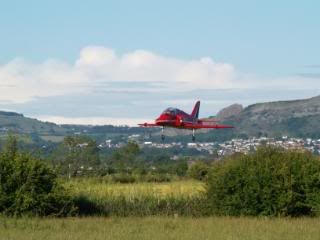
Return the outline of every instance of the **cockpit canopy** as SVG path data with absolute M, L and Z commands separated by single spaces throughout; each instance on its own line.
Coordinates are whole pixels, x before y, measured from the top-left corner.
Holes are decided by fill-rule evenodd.
M 165 109 L 162 114 L 176 115 L 177 113 L 177 109 L 175 108 L 170 107 L 166 109 Z
M 187 114 L 179 109 L 170 107 L 168 108 L 165 110 L 164 110 L 162 114 L 174 115 L 187 115 Z

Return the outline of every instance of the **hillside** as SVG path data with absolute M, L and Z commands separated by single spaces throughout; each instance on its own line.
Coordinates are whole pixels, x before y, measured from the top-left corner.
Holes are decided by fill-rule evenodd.
M 0 135 L 6 135 L 10 131 L 16 134 L 25 136 L 23 139 L 29 142 L 39 141 L 40 139 L 44 141 L 59 142 L 63 140 L 66 135 L 80 134 L 84 134 L 89 136 L 95 139 L 100 141 L 104 141 L 107 139 L 111 139 L 116 142 L 120 141 L 124 139 L 126 140 L 128 136 L 134 134 L 138 134 L 143 135 L 145 131 L 144 129 L 138 127 L 134 127 L 120 126 L 120 127 L 108 125 L 102 126 L 78 125 L 58 125 L 53 123 L 40 121 L 36 119 L 26 117 L 22 114 L 13 112 L 0 111 Z
M 320 137 L 320 96 L 319 96 L 308 99 L 288 101 L 284 101 L 261 103 L 251 105 L 243 109 L 240 113 L 227 117 L 221 120 L 232 123 L 236 126 L 235 132 L 239 134 L 240 133 L 246 134 L 251 136 L 258 135 L 264 135 L 273 136 L 286 135 L 302 137 Z
M 2 132 L 10 131 L 21 134 L 29 134 L 33 133 L 50 134 L 65 134 L 67 130 L 60 126 L 53 123 L 39 121 L 39 120 L 34 119 L 26 117 L 22 114 L 11 112 L 0 111 L 0 128 Z
M 235 104 L 231 105 L 227 107 L 222 109 L 217 113 L 216 118 L 219 119 L 225 119 L 229 117 L 234 116 L 238 114 L 243 110 L 243 106 L 239 104 Z

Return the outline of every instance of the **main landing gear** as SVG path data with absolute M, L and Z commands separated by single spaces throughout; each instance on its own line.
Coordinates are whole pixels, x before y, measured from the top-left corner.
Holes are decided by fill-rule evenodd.
M 164 127 L 162 127 L 161 130 L 161 139 L 163 143 L 165 139 L 164 131 Z M 196 139 L 195 134 L 195 129 L 192 129 L 192 140 L 194 143 Z
M 195 136 L 195 129 L 192 129 L 192 140 L 194 143 L 196 139 Z
M 161 130 L 161 137 L 162 143 L 165 139 L 164 130 L 164 127 L 162 127 Z

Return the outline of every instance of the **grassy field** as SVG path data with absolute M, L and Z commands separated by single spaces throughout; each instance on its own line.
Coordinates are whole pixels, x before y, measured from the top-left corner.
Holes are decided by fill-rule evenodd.
M 67 240 L 114 239 L 131 239 L 135 240 L 164 239 L 168 240 L 175 239 L 192 240 L 196 239 L 259 240 L 276 239 L 283 240 L 320 239 L 320 223 L 319 218 L 254 218 L 242 217 L 238 218 L 226 217 L 204 217 L 194 218 L 181 216 L 191 216 L 199 210 L 193 208 L 199 204 L 195 200 L 202 195 L 204 188 L 203 183 L 195 181 L 179 181 L 167 183 L 141 183 L 125 184 L 105 183 L 92 179 L 70 181 L 65 184 L 74 196 L 84 196 L 91 201 L 83 203 L 90 209 L 95 202 L 99 207 L 99 211 L 111 211 L 111 214 L 102 214 L 98 217 L 50 218 L 10 218 L 0 217 L 0 240 L 31 240 L 35 239 L 58 240 Z M 127 212 L 129 217 L 100 217 L 104 215 L 119 216 L 126 216 Z M 131 217 L 140 215 L 148 217 Z M 185 212 L 187 208 L 192 213 Z M 182 212 L 176 213 L 177 209 Z
M 79 240 L 100 239 L 135 239 L 139 240 L 160 239 L 181 239 L 185 240 L 204 239 L 213 239 L 234 240 L 238 239 L 245 240 L 265 240 L 276 239 L 283 240 L 290 239 L 295 240 L 320 239 L 320 223 L 319 219 L 304 218 L 298 219 L 274 219 L 252 218 L 233 218 L 221 217 L 199 218 L 197 219 L 189 218 L 146 217 L 148 218 L 78 218 L 56 219 L 39 219 L 35 218 L 29 219 L 16 219 L 0 218 L 0 240 L 18 240 L 22 239 L 26 240 L 37 239 L 56 240 L 75 239 Z
M 199 195 L 205 191 L 204 185 L 202 182 L 198 181 L 189 180 L 160 183 L 145 183 L 147 182 L 125 184 L 121 183 L 107 183 L 93 179 L 86 179 L 77 179 L 66 182 L 65 186 L 72 191 L 72 195 L 83 195 L 95 199 L 101 199 L 109 197 L 117 197 L 122 196 L 127 199 L 131 199 L 135 197 L 154 196 L 152 197 L 163 198 L 170 196 L 175 197 L 191 197 Z
M 101 182 L 96 179 L 78 179 L 64 183 L 76 200 L 80 215 L 85 216 L 148 216 L 172 216 L 177 214 L 183 216 L 199 216 L 208 215 L 204 194 L 205 190 L 203 183 L 196 181 L 177 181 L 166 183 L 136 183 L 126 184 Z

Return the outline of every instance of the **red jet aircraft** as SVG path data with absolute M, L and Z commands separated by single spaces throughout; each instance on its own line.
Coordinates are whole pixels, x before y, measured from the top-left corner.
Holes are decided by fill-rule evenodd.
M 197 118 L 199 117 L 200 101 L 197 101 L 195 105 L 191 114 L 188 114 L 181 110 L 176 108 L 168 108 L 156 119 L 154 123 L 147 123 L 139 124 L 139 126 L 146 127 L 162 127 L 162 133 L 161 137 L 163 141 L 165 137 L 163 133 L 164 131 L 164 127 L 170 127 L 184 129 L 188 129 L 192 130 L 192 140 L 195 141 L 195 130 L 204 128 L 211 129 L 233 128 L 233 126 L 227 125 L 218 125 L 216 122 Z

